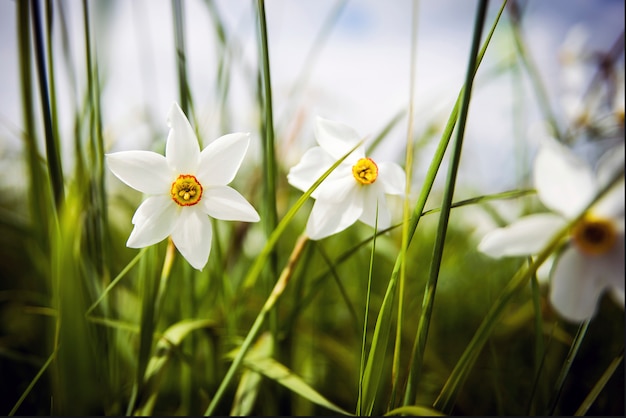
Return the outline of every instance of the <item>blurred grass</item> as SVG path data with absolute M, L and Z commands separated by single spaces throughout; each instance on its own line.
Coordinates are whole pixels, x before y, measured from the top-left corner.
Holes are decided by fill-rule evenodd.
M 425 211 L 427 203 L 443 200 L 433 183 L 458 117 L 459 103 L 451 111 L 448 125 L 443 128 L 433 121 L 424 133 L 407 134 L 418 155 L 440 135 L 440 146 L 432 159 L 427 179 L 414 179 L 424 183 L 410 222 L 411 244 L 404 247 L 399 226 L 377 233 L 374 252 L 372 246 L 373 231 L 358 224 L 321 241 L 299 242 L 312 202 L 284 181 L 287 167 L 280 152 L 292 126 L 287 122 L 272 124 L 270 71 L 271 26 L 257 71 L 248 72 L 250 89 L 260 85 L 255 138 L 264 138 L 265 156 L 242 169 L 234 183 L 254 205 L 277 214 L 264 225 L 216 222 L 212 256 L 203 272 L 194 271 L 166 241 L 140 251 L 125 248 L 132 215 L 141 198 L 136 192 L 107 185 L 103 159 L 108 119 L 101 102 L 110 63 L 97 52 L 103 42 L 93 25 L 109 25 L 113 15 L 90 12 L 88 0 L 81 3 L 84 50 L 74 62 L 69 55 L 73 42 L 63 2 L 15 1 L 19 58 L 22 119 L 17 137 L 21 142 L 24 173 L 19 191 L 0 193 L 0 412 L 22 415 L 127 415 L 139 413 L 158 415 L 224 414 L 270 415 L 279 411 L 294 415 L 327 415 L 356 412 L 363 359 L 368 358 L 378 374 L 360 411 L 378 415 L 393 413 L 392 387 L 401 400 L 406 389 L 391 373 L 394 349 L 400 374 L 407 377 L 439 225 L 439 209 Z M 538 414 L 546 412 L 578 327 L 561 321 L 548 306 L 546 285 L 535 283 L 511 295 L 468 369 L 452 403 L 442 410 L 455 415 L 524 415 L 531 409 Z M 515 273 L 528 267 L 527 259 L 492 260 L 476 251 L 476 211 L 493 214 L 487 203 L 507 198 L 529 208 L 534 197 L 520 185 L 518 190 L 488 197 L 478 196 L 459 205 L 448 200 L 449 220 L 441 253 L 441 262 L 420 373 L 404 412 L 408 414 L 434 414 L 433 405 L 480 326 Z M 623 353 L 624 312 L 605 296 L 565 377 L 554 413 L 567 415 L 583 409 L 590 415 L 624 415 L 624 371 L 617 366 Z M 242 67 L 248 69 L 237 33 L 223 22 L 218 3 L 206 2 L 207 24 L 214 30 L 217 74 L 214 85 L 221 130 L 227 131 L 237 115 L 230 76 Z M 170 63 L 178 68 L 179 99 L 203 141 L 195 101 L 186 75 L 190 61 L 184 56 L 185 10 L 178 0 L 171 1 L 177 51 Z M 337 1 L 320 30 L 289 98 L 290 110 L 297 108 L 316 58 L 348 2 Z M 379 122 L 380 129 L 367 150 L 385 146 L 395 127 L 413 116 L 410 108 Z M 70 112 L 74 124 L 70 138 L 63 138 L 57 115 L 59 98 L 68 94 L 76 99 Z M 519 59 L 510 69 L 522 78 L 532 50 L 516 25 Z M 402 302 L 388 302 L 390 277 L 396 277 L 400 253 L 404 263 Z M 64 92 L 55 81 L 61 68 L 86 77 L 74 80 L 76 91 Z M 152 149 L 161 149 L 164 142 L 165 117 L 150 123 Z M 256 282 L 274 251 L 277 269 L 267 269 L 271 287 Z M 272 333 L 261 332 L 267 314 L 273 315 Z M 278 293 L 269 293 L 282 269 L 285 275 Z M 67 143 L 72 148 L 74 161 L 60 159 Z M 273 192 L 261 192 L 271 177 L 276 176 Z M 274 356 L 267 348 L 268 341 L 280 349 Z M 538 90 L 540 73 L 529 74 Z M 390 339 L 375 336 L 384 330 Z M 61 33 L 61 47 L 53 40 Z M 386 321 L 378 323 L 384 309 Z

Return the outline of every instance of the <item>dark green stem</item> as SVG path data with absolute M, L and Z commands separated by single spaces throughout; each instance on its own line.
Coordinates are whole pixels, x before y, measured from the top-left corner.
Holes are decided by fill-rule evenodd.
M 51 110 L 47 75 L 44 50 L 45 46 L 41 20 L 40 2 L 36 0 L 31 0 L 31 14 L 34 39 L 36 67 L 40 91 L 42 113 L 43 117 L 46 151 L 48 170 L 52 187 L 55 204 L 58 210 L 64 199 L 64 193 L 63 174 L 60 155 L 58 139 L 55 137 L 52 122 L 52 112 Z
M 467 118 L 480 43 L 488 4 L 488 0 L 481 0 L 478 5 L 475 22 L 472 44 L 466 76 L 464 93 L 462 98 L 456 140 L 451 155 L 451 160 L 448 173 L 448 179 L 445 186 L 443 199 L 431 265 L 429 277 L 424 293 L 421 313 L 418 324 L 418 328 L 413 353 L 413 359 L 410 376 L 412 382 L 410 386 L 413 392 L 420 375 L 433 307 L 435 294 L 443 253 L 449 218 L 461 154 L 465 127 Z M 407 392 L 408 397 L 405 397 L 405 405 L 413 403 L 414 393 Z

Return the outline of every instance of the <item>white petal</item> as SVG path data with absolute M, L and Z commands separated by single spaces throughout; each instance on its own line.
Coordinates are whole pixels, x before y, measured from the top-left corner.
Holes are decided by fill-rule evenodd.
M 405 171 L 397 164 L 393 162 L 383 162 L 381 163 L 377 163 L 379 172 L 376 182 L 381 182 L 384 186 L 385 193 L 395 195 L 404 195 L 406 180 Z
M 197 270 L 202 270 L 207 263 L 211 248 L 212 236 L 212 228 L 209 217 L 199 208 L 193 207 L 188 208 L 184 208 L 171 235 L 175 245 L 184 258 Z
M 251 136 L 247 133 L 232 133 L 220 137 L 211 143 L 201 152 L 199 166 L 197 172 L 197 177 L 201 184 L 212 185 L 227 185 L 233 180 L 242 163 L 248 148 Z
M 112 173 L 127 185 L 145 194 L 161 194 L 169 192 L 173 179 L 165 158 L 161 155 L 150 151 L 141 151 L 127 151 L 108 154 L 105 155 L 107 164 Z
M 179 208 L 168 195 L 159 195 L 147 198 L 138 208 L 132 218 L 132 222 L 135 226 L 128 239 L 127 246 L 131 248 L 141 248 L 155 244 L 161 241 L 171 234 L 179 214 Z
M 621 225 L 623 229 L 625 210 L 625 184 L 623 179 L 616 184 L 600 199 L 595 203 L 591 210 L 596 215 L 600 217 L 612 219 Z
M 228 186 L 215 186 L 207 188 L 203 192 L 201 202 L 207 214 L 216 219 L 233 221 L 258 222 L 260 218 L 257 212 L 247 200 L 238 192 L 234 189 Z
M 591 267 L 575 248 L 571 247 L 563 252 L 556 262 L 553 272 L 550 293 L 550 302 L 559 314 L 568 320 L 578 322 L 589 319 L 594 315 L 599 297 L 606 287 L 605 283 Z
M 507 256 L 511 256 L 534 255 L 540 252 L 553 237 L 555 233 L 566 225 L 566 221 L 562 218 L 555 214 L 545 213 L 531 215 L 524 217 L 505 227 L 496 229 L 485 235 L 478 246 L 478 250 L 492 257 L 497 258 Z
M 617 238 L 617 242 L 609 252 L 600 256 L 586 256 L 588 262 L 597 274 L 610 286 L 623 289 L 624 291 L 625 263 L 625 248 L 623 231 Z
M 359 142 L 361 138 L 355 130 L 342 123 L 331 121 L 318 116 L 316 121 L 315 132 L 315 136 L 318 143 L 335 161 L 342 157 Z M 364 156 L 364 148 L 361 146 L 350 155 L 356 160 Z
M 596 182 L 589 166 L 566 147 L 553 140 L 543 143 L 536 158 L 534 168 L 534 183 L 540 199 L 545 206 L 569 218 L 575 216 L 589 204 L 596 192 Z
M 598 161 L 598 177 L 600 185 L 603 185 L 608 183 L 612 177 L 620 172 L 623 174 L 625 165 L 625 145 L 623 142 L 618 145 L 610 149 L 603 154 Z
M 622 143 L 606 152 L 600 159 L 598 165 L 598 182 L 600 186 L 606 185 L 613 177 L 620 172 L 622 173 L 622 180 L 617 182 L 608 193 L 594 205 L 593 211 L 599 215 L 615 219 L 620 217 L 623 221 L 625 210 L 625 183 L 623 177 L 625 164 L 624 157 L 624 144 Z
M 172 170 L 179 174 L 195 174 L 199 163 L 200 150 L 197 138 L 187 118 L 179 107 L 177 103 L 173 103 L 168 114 L 168 126 L 171 128 L 167 139 L 166 148 L 166 159 Z
M 329 202 L 334 202 L 336 203 L 345 201 L 348 197 L 349 194 L 360 187 L 359 185 L 352 175 L 351 168 L 339 166 L 334 172 L 338 175 L 327 177 L 318 187 L 314 193 L 313 197 Z M 340 174 L 336 172 L 340 170 Z
M 291 168 L 287 176 L 289 184 L 303 191 L 307 191 L 313 184 L 317 180 L 332 166 L 335 161 L 320 147 L 313 147 L 305 152 L 299 163 Z M 325 182 L 329 180 L 331 176 L 339 170 L 341 166 L 333 171 L 330 176 L 325 179 Z M 317 197 L 319 193 L 319 188 L 313 192 L 313 197 Z
M 363 203 L 354 189 L 345 201 L 335 202 L 329 202 L 321 200 L 316 200 L 313 207 L 307 223 L 306 230 L 308 237 L 314 240 L 318 240 L 342 231 L 354 223 L 361 215 L 363 211 Z
M 363 187 L 365 195 L 363 207 L 363 212 L 359 219 L 362 222 L 372 227 L 376 227 L 376 208 L 378 205 L 378 219 L 377 226 L 378 230 L 382 230 L 391 226 L 391 216 L 386 201 L 385 193 L 381 189 L 382 186 L 377 186 L 375 182 L 374 184 Z

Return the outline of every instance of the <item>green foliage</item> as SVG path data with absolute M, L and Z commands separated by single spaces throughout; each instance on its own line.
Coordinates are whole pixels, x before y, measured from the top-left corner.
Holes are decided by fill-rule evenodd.
M 112 64 L 98 54 L 99 37 L 93 23 L 102 21 L 82 2 L 84 52 L 79 66 L 69 58 L 67 37 L 59 49 L 51 21 L 66 35 L 64 3 L 19 1 L 14 3 L 18 33 L 22 128 L 16 135 L 23 145 L 24 190 L 0 193 L 0 412 L 10 415 L 427 415 L 624 414 L 623 309 L 605 294 L 594 318 L 582 327 L 563 321 L 550 307 L 547 284 L 536 282 L 537 267 L 560 248 L 556 237 L 535 259 L 486 257 L 476 249 L 477 212 L 498 225 L 505 221 L 489 204 L 506 200 L 530 211 L 534 191 L 523 188 L 457 201 L 453 197 L 462 144 L 463 128 L 471 106 L 472 78 L 482 70 L 482 60 L 504 18 L 505 0 L 497 16 L 485 20 L 486 36 L 479 51 L 482 23 L 474 29 L 476 55 L 467 64 L 467 86 L 458 86 L 459 98 L 446 112 L 447 125 L 432 121 L 421 135 L 408 129 L 411 157 L 435 148 L 424 178 L 411 180 L 420 187 L 403 222 L 379 232 L 358 222 L 341 233 L 313 242 L 304 233 L 314 189 L 340 164 L 340 159 L 303 194 L 285 182 L 288 166 L 281 148 L 290 134 L 282 123 L 273 123 L 271 70 L 272 23 L 266 20 L 263 0 L 254 5 L 258 21 L 259 67 L 245 74 L 258 108 L 250 127 L 262 141 L 260 156 L 242 168 L 235 182 L 264 217 L 259 224 L 215 221 L 211 258 L 203 271 L 194 270 L 168 240 L 140 250 L 126 248 L 131 218 L 142 197 L 129 190 L 116 191 L 108 181 L 105 163 L 107 118 L 102 108 L 105 69 Z M 221 130 L 229 131 L 235 110 L 231 79 L 244 59 L 237 35 L 222 20 L 217 3 L 206 1 L 207 25 L 215 33 L 218 75 L 214 86 Z M 172 0 L 174 36 L 179 101 L 200 136 L 199 96 L 189 83 L 190 57 L 185 55 L 184 2 Z M 60 65 L 85 74 L 73 111 L 73 138 L 62 138 L 58 118 L 58 69 Z M 518 21 L 508 16 L 519 60 L 512 71 L 527 71 L 544 117 L 551 125 L 558 125 Z M 347 3 L 338 0 L 323 25 L 289 97 L 290 113 L 304 101 L 301 93 L 316 57 Z M 368 149 L 385 147 L 394 128 L 417 117 L 404 109 L 379 123 L 380 129 Z M 454 132 L 458 135 L 446 187 L 440 190 L 435 183 Z M 162 147 L 165 120 L 149 121 L 153 148 Z M 72 159 L 60 151 L 68 139 L 73 148 Z

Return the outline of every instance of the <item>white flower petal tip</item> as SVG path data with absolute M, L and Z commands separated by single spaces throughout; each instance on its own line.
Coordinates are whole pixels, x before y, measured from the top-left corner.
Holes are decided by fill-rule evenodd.
M 335 160 L 341 158 L 361 140 L 359 134 L 352 128 L 342 123 L 329 120 L 318 116 L 316 120 L 315 131 L 315 137 L 318 144 Z M 350 155 L 357 159 L 365 155 L 361 146 Z
M 200 154 L 199 166 L 197 172 L 197 176 L 204 184 L 221 186 L 229 184 L 233 180 L 243 161 L 249 147 L 250 139 L 250 134 L 246 133 L 232 133 L 220 137 L 205 147 Z
M 150 151 L 130 151 L 106 154 L 108 168 L 124 183 L 150 196 L 137 209 L 132 219 L 134 227 L 127 241 L 127 247 L 141 248 L 155 244 L 170 236 L 177 249 L 194 268 L 202 270 L 207 263 L 211 248 L 212 234 L 210 216 L 220 219 L 257 222 L 260 218 L 256 210 L 237 191 L 225 185 L 234 178 L 246 154 L 250 141 L 250 133 L 235 133 L 222 136 L 209 145 L 201 154 L 196 136 L 188 120 L 178 105 L 173 103 L 168 114 L 167 122 L 170 128 L 167 140 L 165 156 Z
M 369 225 L 377 224 L 375 207 L 379 208 L 378 226 L 382 228 L 390 223 L 390 216 L 384 194 L 403 195 L 405 186 L 405 173 L 398 164 L 387 162 L 379 163 L 370 158 L 365 157 L 364 147 L 360 146 L 338 165 L 313 193 L 312 197 L 316 200 L 307 223 L 306 232 L 310 239 L 318 240 L 343 231 L 358 220 Z M 337 160 L 341 158 L 361 140 L 358 133 L 353 129 L 341 123 L 317 117 L 315 129 L 315 135 L 319 146 L 311 148 L 305 152 L 299 163 L 290 169 L 287 178 L 291 185 L 306 192 Z
M 535 187 L 542 202 L 548 208 L 569 218 L 579 213 L 591 200 L 596 192 L 597 182 L 589 166 L 566 147 L 553 140 L 548 142 L 546 139 L 539 150 L 535 160 L 533 175 Z

